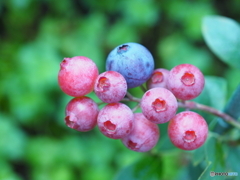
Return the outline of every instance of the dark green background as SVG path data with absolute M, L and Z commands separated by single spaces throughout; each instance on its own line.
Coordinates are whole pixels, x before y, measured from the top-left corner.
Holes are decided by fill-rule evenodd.
M 210 77 L 205 91 L 215 89 L 214 96 L 219 97 L 211 102 L 203 94 L 198 100 L 214 106 L 221 109 L 239 83 L 239 70 L 229 66 L 217 58 L 209 49 L 204 41 L 201 28 L 202 19 L 207 15 L 220 15 L 229 17 L 240 22 L 240 0 L 206 0 L 198 1 L 190 0 L 186 1 L 174 0 L 163 1 L 151 0 L 30 0 L 0 0 L 0 168 L 0 180 L 88 180 L 129 179 L 197 179 L 208 165 L 203 161 L 201 149 L 199 154 L 179 150 L 172 146 L 166 136 L 166 125 L 161 126 L 161 136 L 158 146 L 153 150 L 160 155 L 154 158 L 148 154 L 133 152 L 124 147 L 119 140 L 112 140 L 102 136 L 97 128 L 90 132 L 82 133 L 67 128 L 64 123 L 64 110 L 66 105 L 71 98 L 60 90 L 57 83 L 57 77 L 60 63 L 64 57 L 80 56 L 86 56 L 94 60 L 102 73 L 105 69 L 105 60 L 108 54 L 115 46 L 127 42 L 138 42 L 147 47 L 154 56 L 156 68 L 165 68 L 169 69 L 181 63 L 191 63 L 200 68 L 205 75 L 218 77 L 219 82 L 212 86 Z M 223 156 L 225 147 L 221 147 L 221 142 L 216 145 L 220 162 Z M 142 94 L 140 88 L 134 88 L 130 92 L 139 98 Z M 89 94 L 94 100 L 99 101 L 94 94 Z M 206 115 L 208 123 L 213 118 Z M 230 162 L 234 164 L 234 156 Z M 225 99 L 221 97 L 223 91 Z M 129 103 L 132 108 L 135 104 Z M 216 83 L 216 78 L 212 80 Z

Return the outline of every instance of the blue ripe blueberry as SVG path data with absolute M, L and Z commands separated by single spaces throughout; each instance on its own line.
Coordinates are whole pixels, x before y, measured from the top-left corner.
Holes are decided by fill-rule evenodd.
M 118 46 L 111 51 L 108 56 L 106 62 L 106 70 L 109 71 L 116 71 L 123 75 L 127 82 L 128 88 L 133 88 L 138 86 L 142 84 L 148 80 L 153 72 L 154 68 L 154 60 L 151 53 L 143 45 L 136 43 L 130 42 Z

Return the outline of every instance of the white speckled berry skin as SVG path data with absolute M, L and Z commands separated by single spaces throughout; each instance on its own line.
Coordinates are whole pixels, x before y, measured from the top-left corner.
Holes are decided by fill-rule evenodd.
M 147 85 L 148 89 L 154 88 L 156 87 L 160 87 L 167 88 L 167 82 L 168 76 L 170 71 L 166 69 L 162 68 L 157 68 L 159 69 L 155 69 L 152 74 L 148 81 L 147 80 Z M 160 79 L 156 79 L 156 73 L 160 73 L 160 75 L 157 75 L 157 77 L 160 76 Z
M 67 104 L 65 112 L 65 122 L 67 126 L 78 131 L 84 132 L 92 130 L 96 125 L 97 123 L 97 119 L 98 113 L 99 111 L 98 106 L 91 98 L 82 96 L 84 97 L 78 97 L 74 98 Z
M 149 90 L 143 95 L 140 106 L 142 110 L 142 112 L 146 118 L 154 123 L 160 124 L 168 122 L 176 113 L 178 106 L 177 100 L 175 97 L 168 89 L 159 87 L 157 88 L 153 88 Z M 161 99 L 165 100 L 166 104 L 166 110 L 160 112 L 156 112 L 153 107 L 153 102 L 157 99 Z
M 60 65 L 60 69 L 58 75 L 58 81 L 59 85 L 63 92 L 71 96 L 75 97 L 84 96 L 89 93 L 93 90 L 95 81 L 99 73 L 96 64 L 90 59 L 86 57 L 82 56 L 74 56 L 76 57 L 68 58 L 64 58 Z
M 195 98 L 202 92 L 205 83 L 204 76 L 200 70 L 195 66 L 190 64 L 180 64 L 171 69 L 169 74 L 167 84 L 167 88 L 175 95 L 177 99 L 186 100 L 190 100 Z M 190 73 L 194 75 L 194 78 L 195 80 L 193 85 L 186 85 L 183 83 L 181 79 L 185 73 Z
M 101 73 L 97 78 L 94 87 L 94 91 L 96 94 L 103 102 L 110 103 L 118 102 L 123 99 L 127 92 L 127 83 L 124 77 L 119 73 L 115 71 L 108 71 Z M 109 86 L 110 87 L 105 90 L 101 90 L 103 89 L 99 88 L 99 79 L 102 77 L 104 77 L 108 79 Z
M 208 126 L 204 118 L 198 114 L 194 112 L 190 111 L 183 111 L 171 119 L 168 126 L 168 134 L 171 141 L 175 146 L 181 149 L 186 150 L 193 150 L 198 148 L 203 145 L 207 138 L 208 132 Z M 184 136 L 186 131 L 192 131 L 195 133 L 196 137 L 193 142 L 188 142 L 184 140 Z
M 134 116 L 132 110 L 126 105 L 122 103 L 110 103 L 101 109 L 98 115 L 97 122 L 99 128 L 102 133 L 106 136 L 113 139 L 120 139 L 126 136 L 131 132 L 133 128 L 133 124 Z M 115 126 L 112 130 L 110 125 L 111 125 Z
M 141 152 L 145 152 L 151 150 L 157 143 L 159 139 L 160 135 L 160 131 L 157 124 L 151 122 L 141 113 L 135 113 L 134 116 L 134 127 L 130 134 L 122 139 L 122 143 L 128 148 L 134 151 Z

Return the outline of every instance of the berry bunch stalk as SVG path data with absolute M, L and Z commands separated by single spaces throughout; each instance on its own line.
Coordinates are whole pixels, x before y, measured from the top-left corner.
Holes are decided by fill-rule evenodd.
M 240 129 L 240 123 L 235 119 L 229 115 L 212 107 L 202 104 L 192 101 L 178 101 L 178 107 L 180 108 L 184 108 L 190 110 L 200 110 L 206 112 L 210 114 L 212 114 L 223 119 L 224 120 L 228 123 L 237 128 Z M 128 92 L 127 93 L 126 97 L 121 100 L 127 102 L 133 101 L 131 102 L 136 102 L 138 103 L 136 107 L 139 107 L 139 105 L 141 101 L 141 99 L 133 96 L 133 95 Z M 137 109 L 135 108 L 131 110 L 135 111 Z M 144 87 L 140 89 L 145 89 Z

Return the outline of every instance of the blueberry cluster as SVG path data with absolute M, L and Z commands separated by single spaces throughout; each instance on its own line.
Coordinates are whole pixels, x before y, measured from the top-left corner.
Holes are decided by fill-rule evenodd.
M 58 83 L 63 92 L 74 97 L 66 106 L 65 119 L 66 125 L 71 128 L 83 132 L 92 130 L 96 125 L 105 137 L 116 139 L 120 139 L 125 146 L 133 151 L 144 152 L 151 150 L 157 143 L 160 137 L 159 124 L 169 122 L 168 127 L 168 134 L 171 141 L 176 147 L 185 150 L 192 150 L 200 147 L 205 142 L 208 132 L 208 125 L 202 116 L 192 111 L 184 111 L 177 114 L 178 106 L 178 101 L 182 101 L 194 99 L 202 92 L 204 85 L 204 76 L 198 68 L 190 64 L 181 64 L 169 70 L 161 68 L 154 70 L 154 60 L 150 52 L 143 45 L 136 43 L 125 43 L 114 48 L 109 54 L 106 61 L 106 71 L 100 74 L 96 65 L 92 60 L 86 57 L 80 56 L 69 58 L 64 58 L 60 65 L 60 70 L 58 76 Z M 141 109 L 141 113 L 136 113 L 121 101 L 128 99 L 133 100 L 126 91 L 130 88 L 141 86 L 146 82 L 147 90 L 138 102 Z M 85 95 L 93 91 L 98 96 L 100 100 L 107 104 L 100 110 L 98 104 Z

